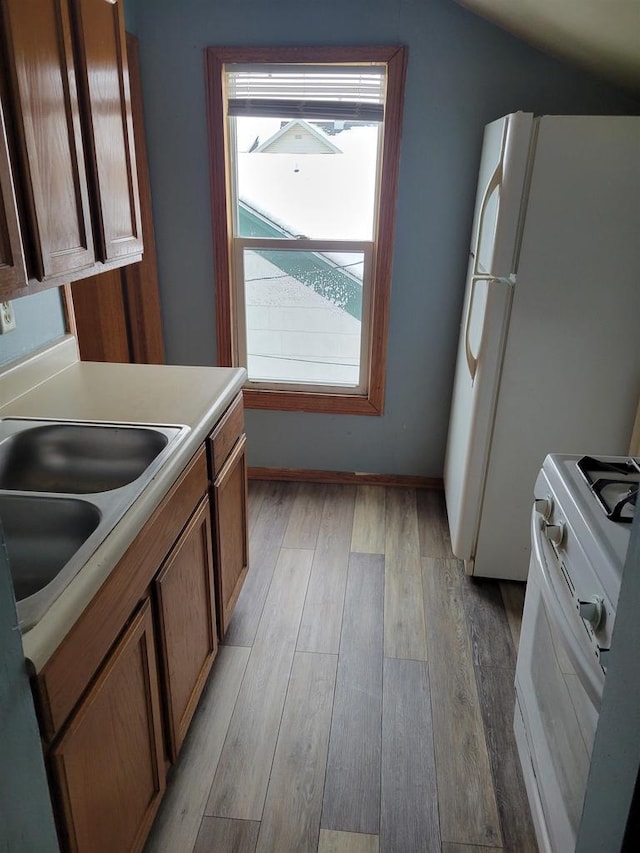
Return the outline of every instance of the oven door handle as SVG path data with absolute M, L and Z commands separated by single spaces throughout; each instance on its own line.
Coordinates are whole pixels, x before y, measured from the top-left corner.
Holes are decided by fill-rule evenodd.
M 564 587 L 566 583 L 558 574 L 560 570 L 556 568 L 556 558 L 553 554 L 553 565 L 550 567 L 545 551 L 550 548 L 544 534 L 545 520 L 534 510 L 532 514 L 531 532 L 535 559 L 540 569 L 540 573 L 543 584 L 543 599 L 564 642 L 565 651 L 576 673 L 595 706 L 598 707 L 602 696 L 602 680 L 595 675 L 601 669 L 585 629 L 584 643 L 588 649 L 587 655 L 582 650 L 582 644 L 570 629 L 569 622 L 570 614 L 566 613 L 556 587 L 556 577 Z M 588 656 L 593 655 L 595 667 L 589 665 Z M 567 587 L 567 595 L 571 594 Z

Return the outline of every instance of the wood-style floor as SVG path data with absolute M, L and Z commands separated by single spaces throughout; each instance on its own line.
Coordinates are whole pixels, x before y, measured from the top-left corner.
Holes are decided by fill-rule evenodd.
M 250 484 L 250 570 L 227 633 L 148 842 L 147 853 L 414 853 L 488 853 L 499 850 L 524 853 L 537 850 L 512 732 L 514 670 L 523 596 L 522 585 L 469 580 L 451 552 L 441 493 L 369 486 L 336 486 L 256 482 Z

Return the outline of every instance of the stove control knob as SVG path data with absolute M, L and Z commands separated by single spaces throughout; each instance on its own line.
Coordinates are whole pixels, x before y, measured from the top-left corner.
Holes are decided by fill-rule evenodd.
M 553 511 L 553 500 L 549 494 L 544 498 L 535 498 L 534 503 L 534 510 L 546 520 L 550 518 Z
M 579 611 L 581 618 L 591 626 L 595 632 L 601 623 L 604 615 L 603 598 L 597 595 L 593 595 L 590 599 L 584 601 L 582 600 L 579 601 Z
M 557 522 L 557 523 L 545 525 L 545 535 L 550 542 L 558 548 L 562 545 L 565 535 L 565 526 L 563 522 Z

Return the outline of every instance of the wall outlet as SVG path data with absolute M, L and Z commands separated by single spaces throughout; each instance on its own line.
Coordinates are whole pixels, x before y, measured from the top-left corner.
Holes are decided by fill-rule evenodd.
M 10 301 L 0 302 L 0 335 L 16 329 L 16 322 L 12 302 Z

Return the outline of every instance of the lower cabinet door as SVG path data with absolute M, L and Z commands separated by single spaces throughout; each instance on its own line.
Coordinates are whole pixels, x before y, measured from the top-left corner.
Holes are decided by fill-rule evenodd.
M 52 770 L 60 792 L 62 824 L 61 831 L 63 848 L 88 853 L 122 853 L 141 850 L 165 788 L 165 770 L 151 607 L 148 598 L 108 657 L 94 684 L 74 715 L 58 746 L 51 753 Z
M 204 498 L 166 560 L 155 582 L 160 628 L 160 645 L 163 667 L 170 760 L 175 761 L 217 651 L 217 643 L 209 500 Z
M 248 567 L 247 510 L 246 435 L 242 434 L 239 438 L 212 486 L 215 524 L 216 589 L 220 634 L 220 638 L 224 637 L 236 602 L 246 576 Z

